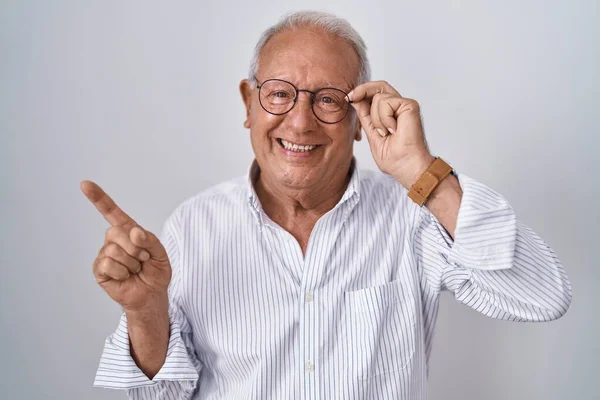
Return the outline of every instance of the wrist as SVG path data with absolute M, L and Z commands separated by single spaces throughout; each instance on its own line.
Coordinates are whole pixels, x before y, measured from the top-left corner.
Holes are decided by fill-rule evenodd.
M 425 206 L 434 201 L 445 196 L 449 192 L 454 192 L 458 193 L 462 196 L 462 190 L 458 178 L 451 173 L 447 178 L 442 180 L 432 192 L 429 197 L 429 198 L 425 204 Z
M 398 173 L 393 175 L 399 183 L 401 183 L 408 191 L 410 188 L 428 168 L 435 159 L 431 154 L 427 153 L 415 157 L 403 163 L 403 169 Z
M 168 319 L 169 302 L 167 293 L 162 293 L 148 300 L 143 307 L 132 309 L 124 309 L 127 319 L 129 324 L 143 324 L 145 325 L 153 321 L 155 322 L 166 317 Z

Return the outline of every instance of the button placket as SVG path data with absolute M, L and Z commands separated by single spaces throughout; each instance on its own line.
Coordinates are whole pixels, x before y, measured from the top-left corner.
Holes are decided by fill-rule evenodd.
M 308 372 L 313 372 L 314 370 L 314 365 L 311 361 L 307 361 L 305 365 L 305 370 Z

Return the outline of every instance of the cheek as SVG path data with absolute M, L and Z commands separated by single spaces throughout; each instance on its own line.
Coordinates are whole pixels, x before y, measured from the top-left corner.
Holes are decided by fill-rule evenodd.
M 356 132 L 353 128 L 353 124 L 347 123 L 342 126 L 336 129 L 331 131 L 329 135 L 333 143 L 338 147 L 346 149 L 347 148 L 352 148 L 352 146 L 356 136 Z
M 279 125 L 281 123 L 282 117 L 273 115 L 268 113 L 261 108 L 260 104 L 256 103 L 256 104 L 250 114 L 252 127 L 257 136 L 268 136 L 269 132 Z
M 270 153 L 272 150 L 273 141 L 272 134 L 280 122 L 271 116 L 260 115 L 252 121 L 252 125 L 250 131 L 251 141 L 255 154 L 266 153 Z

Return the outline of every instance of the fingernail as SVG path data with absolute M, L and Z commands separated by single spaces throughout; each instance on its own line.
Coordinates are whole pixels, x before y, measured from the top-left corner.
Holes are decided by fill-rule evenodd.
M 143 261 L 147 261 L 150 257 L 149 253 L 146 251 L 142 251 L 140 254 L 140 259 Z
M 141 264 L 139 268 L 135 273 L 138 274 L 141 272 L 142 268 Z
M 352 102 L 352 98 L 353 92 L 352 90 L 351 92 L 347 94 L 348 101 L 351 102 Z
M 394 131 L 390 128 L 388 128 L 388 131 L 391 133 L 389 134 L 394 134 Z
M 144 230 L 140 228 L 140 232 L 139 237 L 142 241 L 145 241 L 146 240 L 146 236 Z
M 386 135 L 386 133 L 381 129 L 378 128 L 376 129 L 380 136 L 385 137 Z

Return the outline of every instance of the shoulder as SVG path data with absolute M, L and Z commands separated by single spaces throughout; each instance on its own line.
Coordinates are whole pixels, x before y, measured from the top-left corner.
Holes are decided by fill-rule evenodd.
M 360 170 L 360 188 L 361 198 L 364 197 L 368 199 L 374 196 L 394 196 L 398 198 L 407 195 L 407 190 L 391 176 L 380 171 L 366 169 L 364 170 Z
M 247 176 L 242 176 L 226 181 L 222 182 L 206 189 L 182 201 L 173 211 L 167 221 L 167 223 L 174 223 L 178 225 L 200 214 L 208 215 L 211 214 L 221 214 L 226 213 L 231 210 L 240 209 L 243 205 L 247 204 L 248 198 L 248 180 Z
M 368 208 L 371 213 L 382 213 L 391 218 L 400 218 L 406 222 L 412 222 L 407 225 L 412 225 L 423 217 L 423 208 L 414 203 L 408 196 L 408 190 L 401 185 L 396 179 L 391 176 L 380 171 L 366 170 L 360 170 L 360 201 L 363 207 Z

